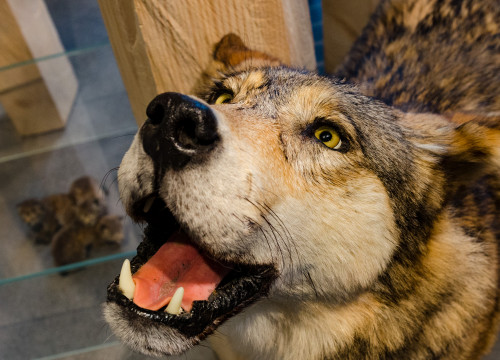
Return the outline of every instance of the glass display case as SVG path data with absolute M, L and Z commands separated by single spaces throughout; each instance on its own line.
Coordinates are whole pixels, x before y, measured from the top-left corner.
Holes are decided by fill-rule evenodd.
M 124 216 L 122 223 L 124 236 L 120 244 L 95 246 L 90 249 L 84 260 L 61 266 L 55 265 L 50 243 L 37 243 L 30 234 L 30 230 L 19 216 L 17 205 L 28 199 L 42 199 L 50 195 L 68 192 L 73 181 L 81 176 L 89 176 L 96 180 L 105 194 L 105 201 L 110 214 L 125 216 L 117 188 L 117 169 L 137 130 L 137 126 L 113 54 L 101 16 L 97 0 L 19 0 L 19 4 L 34 1 L 43 4 L 60 42 L 60 50 L 33 56 L 10 62 L 0 62 L 0 299 L 0 358 L 12 360 L 37 359 L 146 359 L 142 355 L 133 353 L 118 341 L 104 321 L 101 308 L 106 299 L 106 287 L 118 273 L 124 259 L 133 257 L 142 236 L 142 228 Z M 53 74 L 60 76 L 61 58 L 66 60 L 74 77 L 74 94 L 58 93 L 70 104 L 59 128 L 27 135 L 22 133 L 7 106 L 15 105 L 22 113 L 28 106 L 34 90 L 13 102 L 1 98 L 12 89 L 22 91 L 40 81 L 36 71 L 44 78 L 44 69 L 50 68 Z M 320 0 L 309 0 L 319 71 L 324 69 Z M 198 346 L 187 354 L 169 359 L 215 359 L 208 346 Z M 45 112 L 41 109 L 29 115 L 35 125 L 44 121 Z M 0 5 L 4 7 L 17 0 L 0 0 Z M 6 13 L 0 11 L 0 20 L 4 22 Z M 7 80 L 12 82 L 6 90 Z M 27 77 L 21 82 L 17 81 L 21 77 Z
M 124 237 L 119 245 L 93 246 L 83 261 L 60 266 L 55 265 L 50 244 L 37 243 L 30 234 L 30 230 L 18 214 L 17 205 L 28 199 L 42 199 L 53 194 L 68 192 L 73 181 L 83 175 L 95 179 L 105 194 L 105 201 L 110 214 L 124 216 L 117 189 L 117 169 L 137 130 L 137 126 L 117 67 L 96 0 L 44 0 L 44 4 L 62 46 L 61 50 L 38 57 L 34 56 L 7 63 L 0 62 L 0 100 L 0 239 L 0 295 L 3 299 L 0 308 L 0 358 L 9 360 L 36 359 L 144 359 L 142 355 L 131 352 L 113 336 L 102 316 L 101 308 L 106 298 L 106 286 L 119 272 L 123 259 L 134 257 L 136 247 L 141 238 L 142 229 L 125 216 L 122 221 Z M 47 68 L 58 69 L 61 58 L 67 59 L 76 80 L 77 87 L 62 129 L 31 135 L 21 135 L 5 106 L 13 104 L 1 97 L 12 90 L 22 90 L 40 80 L 31 78 L 7 87 L 5 78 L 17 80 L 37 67 L 41 73 Z M 212 355 L 208 347 L 199 347 L 181 359 L 210 359 Z M 32 93 L 28 91 L 16 100 L 21 111 L 28 106 L 21 101 L 29 99 Z M 33 114 L 35 122 L 44 121 L 42 108 Z M 9 1 L 1 0 L 1 6 L 9 6 Z M 7 13 L 3 11 L 0 17 L 4 22 Z

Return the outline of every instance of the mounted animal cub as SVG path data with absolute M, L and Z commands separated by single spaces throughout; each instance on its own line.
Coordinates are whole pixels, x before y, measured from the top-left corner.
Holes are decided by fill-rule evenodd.
M 496 1 L 384 1 L 340 70 L 341 77 L 330 78 L 281 65 L 277 59 L 247 48 L 236 35 L 226 35 L 215 47 L 213 64 L 204 74 L 196 97 L 172 93 L 159 94 L 147 108 L 148 119 L 138 132 L 119 169 L 119 186 L 124 205 L 132 219 L 149 224 L 137 255 L 109 287 L 104 313 L 113 331 L 131 347 L 148 355 L 180 354 L 211 334 L 216 343 L 224 337 L 235 352 L 231 359 L 478 359 L 493 345 L 499 322 L 500 157 L 500 66 L 498 41 L 500 9 Z

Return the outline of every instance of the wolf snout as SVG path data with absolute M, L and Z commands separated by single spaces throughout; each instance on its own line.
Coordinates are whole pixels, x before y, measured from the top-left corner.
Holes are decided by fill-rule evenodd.
M 220 138 L 217 127 L 217 118 L 211 109 L 205 104 L 189 96 L 177 93 L 168 92 L 159 95 L 151 101 L 146 112 L 148 118 L 141 130 L 140 134 L 145 152 L 161 167 L 181 168 L 189 162 L 198 161 L 203 161 L 216 146 Z

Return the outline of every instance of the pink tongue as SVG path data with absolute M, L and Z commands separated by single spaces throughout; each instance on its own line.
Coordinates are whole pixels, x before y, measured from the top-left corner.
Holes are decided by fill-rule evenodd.
M 136 286 L 133 301 L 137 305 L 143 308 L 156 311 L 169 303 L 177 287 L 184 287 L 184 295 L 181 306 L 186 311 L 190 312 L 194 300 L 206 300 L 227 273 L 230 270 L 202 256 L 195 247 L 189 244 L 189 240 L 186 234 L 181 231 L 172 236 L 170 240 L 161 247 L 156 254 L 133 275 L 133 279 Z

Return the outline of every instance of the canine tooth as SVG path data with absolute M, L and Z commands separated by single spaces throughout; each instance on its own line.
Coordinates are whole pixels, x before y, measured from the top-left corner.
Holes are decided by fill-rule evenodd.
M 177 315 L 181 313 L 181 304 L 183 297 L 184 293 L 184 289 L 183 287 L 179 287 L 175 292 L 170 302 L 165 310 L 166 313 Z
M 146 201 L 143 209 L 144 213 L 148 213 L 151 208 L 152 205 L 155 199 L 154 197 L 151 197 L 146 200 Z
M 135 288 L 135 284 L 132 278 L 130 262 L 128 259 L 125 259 L 121 269 L 119 280 L 119 287 L 122 292 L 129 300 L 133 299 Z

